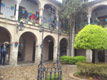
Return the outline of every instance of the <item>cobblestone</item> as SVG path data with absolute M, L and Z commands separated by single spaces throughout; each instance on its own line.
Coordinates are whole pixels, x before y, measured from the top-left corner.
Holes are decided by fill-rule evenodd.
M 0 66 L 0 80 L 38 80 L 36 79 L 37 77 L 37 65 L 22 65 L 18 66 L 7 66 L 3 67 L 5 66 Z M 63 74 L 63 79 L 66 80 L 73 80 L 75 79 L 71 79 L 69 76 L 70 73 L 76 71 L 76 66 L 71 65 L 73 66 L 68 65 L 64 65 L 62 66 Z M 49 64 L 48 66 L 50 66 Z

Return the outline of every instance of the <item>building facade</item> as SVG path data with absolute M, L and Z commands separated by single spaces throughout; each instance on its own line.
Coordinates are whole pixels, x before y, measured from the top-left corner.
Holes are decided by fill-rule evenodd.
M 3 42 L 7 41 L 10 43 L 10 47 L 9 47 L 7 56 L 6 57 L 6 64 L 12 65 L 16 65 L 22 63 L 33 63 L 38 64 L 40 60 L 41 56 L 41 48 L 42 38 L 42 34 L 40 31 L 40 24 L 44 24 L 42 26 L 44 27 L 43 46 L 43 60 L 46 61 L 50 61 L 48 60 L 54 61 L 57 59 L 58 41 L 58 27 L 61 25 L 52 25 L 52 23 L 55 23 L 55 19 L 57 21 L 59 20 L 58 13 L 58 12 L 60 8 L 60 3 L 56 2 L 58 1 L 50 0 L 11 0 L 9 3 L 9 0 L 1 0 L 0 5 L 1 3 L 0 10 L 0 46 Z M 63 32 L 59 38 L 60 55 L 70 55 L 69 52 L 69 45 L 68 34 Z M 25 24 L 21 24 L 22 21 Z M 53 28 L 55 30 L 52 32 Z M 20 27 L 21 26 L 23 27 Z

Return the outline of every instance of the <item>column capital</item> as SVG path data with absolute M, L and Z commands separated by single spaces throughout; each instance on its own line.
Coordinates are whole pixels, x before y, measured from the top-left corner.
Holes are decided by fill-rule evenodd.
M 44 10 L 44 8 L 39 8 L 39 10 Z
M 89 14 L 86 16 L 90 18 L 91 16 L 91 14 Z

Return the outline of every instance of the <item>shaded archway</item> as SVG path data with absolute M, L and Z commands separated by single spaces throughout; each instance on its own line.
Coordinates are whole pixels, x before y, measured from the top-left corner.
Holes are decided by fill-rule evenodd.
M 8 41 L 10 44 L 11 38 L 10 32 L 6 29 L 2 27 L 0 27 L 0 51 L 1 49 L 1 44 L 2 46 L 3 42 Z M 7 52 L 6 57 L 5 63 L 8 64 L 9 63 L 10 53 L 10 47 L 9 47 Z M 1 53 L 0 55 L 0 60 L 1 58 Z
M 44 27 L 49 27 L 51 29 L 57 27 L 55 26 L 56 24 L 56 7 L 52 6 L 54 5 L 49 4 L 45 4 L 44 7 L 43 18 L 45 22 Z
M 25 63 L 34 62 L 35 60 L 35 48 L 36 42 L 36 38 L 34 34 L 30 32 L 26 32 L 23 34 L 22 35 L 20 38 L 19 44 L 18 57 L 18 62 L 21 63 Z
M 105 51 L 103 50 L 101 51 L 99 51 L 98 54 L 98 62 L 105 62 Z
M 92 13 L 91 22 L 93 24 L 97 24 L 95 23 L 102 25 L 103 26 L 107 25 L 107 5 L 101 5 L 97 6 L 97 7 L 93 9 Z
M 60 45 L 60 56 L 68 55 L 67 54 L 67 41 L 64 37 L 62 40 L 61 38 Z
M 53 55 L 54 51 L 53 53 L 54 47 L 54 40 L 52 36 L 48 36 L 44 38 L 43 45 L 43 60 L 46 61 L 52 61 L 53 59 Z

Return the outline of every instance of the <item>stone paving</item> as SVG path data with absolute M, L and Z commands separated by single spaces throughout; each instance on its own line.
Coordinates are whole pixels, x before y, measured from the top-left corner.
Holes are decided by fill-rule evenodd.
M 37 65 L 33 64 L 29 65 L 25 65 L 13 66 L 0 66 L 0 78 L 1 76 L 0 80 L 38 80 L 36 79 L 37 77 Z M 64 65 L 62 66 L 63 74 L 63 79 L 66 80 L 75 80 L 71 78 L 70 79 L 69 75 L 71 72 L 75 72 L 76 70 L 76 66 L 71 65 L 73 66 L 69 65 Z

